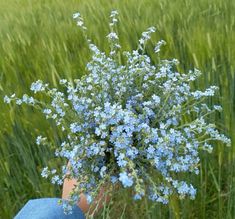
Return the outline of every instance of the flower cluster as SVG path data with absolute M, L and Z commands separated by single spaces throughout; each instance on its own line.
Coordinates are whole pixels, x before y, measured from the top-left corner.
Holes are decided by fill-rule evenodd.
M 44 93 L 50 97 L 51 103 L 42 103 L 37 99 L 24 95 L 21 99 L 14 96 L 5 97 L 5 102 L 9 103 L 14 99 L 18 104 L 25 103 L 41 108 L 47 119 L 53 119 L 66 137 L 56 151 L 56 156 L 68 159 L 71 165 L 62 167 L 62 174 L 58 174 L 55 170 L 43 169 L 42 177 L 51 177 L 51 182 L 61 184 L 64 178 L 75 178 L 80 182 L 71 194 L 71 203 L 77 202 L 81 190 L 91 202 L 96 195 L 97 187 L 106 183 L 120 184 L 125 188 L 132 188 L 134 199 L 141 199 L 145 196 L 152 200 L 166 204 L 172 194 L 177 194 L 181 199 L 187 196 L 194 198 L 197 191 L 190 182 L 183 181 L 181 173 L 199 173 L 199 150 L 212 151 L 212 141 L 217 140 L 230 145 L 230 140 L 224 135 L 219 133 L 214 124 L 209 122 L 208 115 L 217 111 L 221 111 L 221 107 L 216 105 L 210 109 L 205 103 L 205 98 L 215 95 L 217 87 L 212 86 L 204 91 L 192 90 L 190 85 L 192 81 L 196 80 L 201 73 L 197 70 L 190 71 L 186 74 L 177 72 L 178 60 L 160 60 L 157 65 L 153 65 L 149 56 L 144 53 L 144 47 L 156 28 L 150 27 L 142 35 L 137 49 L 130 52 L 126 51 L 121 54 L 119 50 L 118 35 L 114 28 L 117 22 L 117 11 L 112 11 L 111 16 L 111 31 L 107 36 L 111 46 L 111 54 L 106 54 L 100 50 L 88 40 L 89 47 L 92 54 L 91 60 L 86 67 L 88 73 L 72 83 L 63 78 L 59 83 L 66 88 L 67 92 L 63 93 L 55 88 L 51 88 L 40 80 L 33 83 L 30 89 L 35 93 L 40 92 Z M 74 16 L 82 30 L 86 31 L 83 20 L 78 12 Z M 155 47 L 155 52 L 159 53 L 161 46 L 166 43 L 160 40 Z M 45 143 L 46 139 L 40 136 L 37 140 L 37 144 Z M 125 61 L 120 61 L 119 55 L 124 57 Z

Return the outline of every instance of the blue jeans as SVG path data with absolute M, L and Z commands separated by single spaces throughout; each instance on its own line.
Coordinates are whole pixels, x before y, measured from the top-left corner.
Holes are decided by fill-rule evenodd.
M 58 204 L 58 200 L 61 200 L 58 198 L 40 198 L 42 199 L 37 199 L 29 200 L 25 205 L 19 212 L 15 217 L 14 219 L 85 219 L 85 217 L 83 213 L 79 207 L 77 206 L 73 206 L 73 213 L 69 215 L 64 214 L 64 212 L 62 207 L 63 206 Z

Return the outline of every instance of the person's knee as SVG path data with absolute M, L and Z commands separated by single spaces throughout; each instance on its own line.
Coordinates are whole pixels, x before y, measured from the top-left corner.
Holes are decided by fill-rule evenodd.
M 39 199 L 29 200 L 25 205 L 15 217 L 15 219 L 59 219 L 57 218 L 64 219 L 83 219 L 85 218 L 81 210 L 76 206 L 73 207 L 73 211 L 72 214 L 68 215 L 64 214 L 63 208 L 62 205 L 58 205 L 58 198 L 42 198 L 44 199 Z

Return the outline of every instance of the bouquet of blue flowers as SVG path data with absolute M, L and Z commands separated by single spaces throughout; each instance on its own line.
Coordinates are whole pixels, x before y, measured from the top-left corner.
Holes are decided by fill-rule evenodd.
M 79 13 L 74 14 L 74 18 L 86 37 L 92 55 L 91 60 L 86 66 L 87 74 L 71 83 L 65 79 L 60 80 L 60 84 L 66 88 L 66 92 L 61 92 L 56 88 L 51 88 L 40 80 L 32 83 L 31 90 L 35 93 L 41 92 L 48 96 L 50 100 L 44 102 L 26 94 L 22 98 L 18 98 L 14 95 L 4 97 L 5 102 L 9 103 L 13 100 L 20 105 L 24 103 L 40 108 L 47 119 L 55 120 L 56 124 L 66 137 L 56 150 L 55 155 L 70 161 L 70 166 L 63 166 L 60 174 L 55 169 L 43 168 L 42 177 L 49 177 L 52 183 L 61 185 L 66 177 L 76 179 L 79 183 L 71 192 L 69 205 L 78 201 L 81 191 L 85 194 L 89 203 L 95 198 L 99 187 L 109 184 L 119 185 L 125 188 L 131 188 L 134 200 L 141 199 L 146 195 L 150 200 L 167 204 L 172 194 L 183 198 L 187 196 L 194 199 L 196 190 L 191 183 L 184 180 L 181 173 L 193 173 L 198 174 L 200 165 L 199 150 L 212 151 L 214 139 L 229 145 L 231 140 L 218 131 L 213 123 L 209 122 L 208 116 L 216 111 L 222 111 L 221 106 L 216 105 L 209 107 L 205 102 L 205 98 L 214 96 L 218 87 L 212 86 L 203 91 L 191 89 L 191 83 L 196 80 L 201 73 L 196 69 L 185 74 L 177 72 L 178 60 L 161 60 L 154 66 L 150 58 L 145 52 L 145 46 L 151 35 L 155 31 L 155 27 L 150 27 L 142 35 L 136 50 L 121 52 L 116 26 L 118 19 L 116 11 L 111 11 L 110 31 L 107 37 L 111 49 L 109 55 L 102 52 L 88 39 L 83 19 Z M 47 138 L 40 136 L 36 139 L 36 144 L 46 144 Z M 160 40 L 154 50 L 157 55 L 160 51 L 160 47 L 166 43 Z

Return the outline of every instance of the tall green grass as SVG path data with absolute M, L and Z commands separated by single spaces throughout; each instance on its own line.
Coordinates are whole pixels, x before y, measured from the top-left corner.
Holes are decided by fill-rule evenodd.
M 29 86 L 34 80 L 41 79 L 56 87 L 60 78 L 66 78 L 70 80 L 81 77 L 84 73 L 84 67 L 89 57 L 87 47 L 80 31 L 72 20 L 72 14 L 77 11 L 81 12 L 89 29 L 89 35 L 98 46 L 104 50 L 108 50 L 105 36 L 108 32 L 109 11 L 116 8 L 120 14 L 120 24 L 118 28 L 120 34 L 123 49 L 135 49 L 140 33 L 150 26 L 156 26 L 158 31 L 154 36 L 147 51 L 151 55 L 151 44 L 162 38 L 167 42 L 167 46 L 162 50 L 162 58 L 176 58 L 180 60 L 179 70 L 184 71 L 197 67 L 203 72 L 203 76 L 194 86 L 202 89 L 212 84 L 218 85 L 220 89 L 218 96 L 209 102 L 216 102 L 222 104 L 224 111 L 212 118 L 221 129 L 230 136 L 234 143 L 235 137 L 235 22 L 235 1 L 229 0 L 118 0 L 69 0 L 65 1 L 55 0 L 0 0 L 0 111 L 0 119 L 1 123 L 0 138 L 0 219 L 12 218 L 28 199 L 33 198 L 51 196 L 60 196 L 60 188 L 52 186 L 45 180 L 40 177 L 40 169 L 49 162 L 54 164 L 53 153 L 53 148 L 39 147 L 35 145 L 35 138 L 39 133 L 43 133 L 56 143 L 61 141 L 54 125 L 44 120 L 40 113 L 29 107 L 6 106 L 2 100 L 4 95 L 14 92 L 18 94 L 29 92 Z M 172 199 L 170 206 L 152 205 L 146 201 L 134 204 L 125 193 L 119 193 L 115 199 L 117 209 L 111 209 L 116 215 L 111 218 L 118 218 L 124 208 L 123 218 L 206 218 L 235 218 L 235 146 L 233 142 L 231 149 L 217 143 L 212 154 L 201 154 L 202 163 L 199 176 L 188 176 L 194 183 L 198 190 L 197 198 L 193 201 Z

